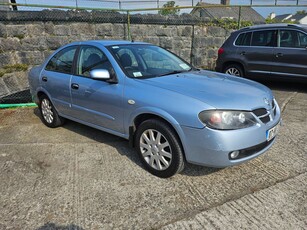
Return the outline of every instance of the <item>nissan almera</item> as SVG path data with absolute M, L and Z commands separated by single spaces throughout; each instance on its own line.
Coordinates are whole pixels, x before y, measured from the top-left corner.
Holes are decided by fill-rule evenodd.
M 75 42 L 60 48 L 41 65 L 32 69 L 29 74 L 30 89 L 34 100 L 40 108 L 42 122 L 50 128 L 61 126 L 66 118 L 127 139 L 136 149 L 145 168 L 153 174 L 159 177 L 169 177 L 183 170 L 186 161 L 191 163 L 213 167 L 225 167 L 239 164 L 255 158 L 269 149 L 274 143 L 281 117 L 280 109 L 270 89 L 258 83 L 245 79 L 219 73 L 197 69 L 172 53 L 160 47 L 146 43 L 123 41 L 93 41 Z

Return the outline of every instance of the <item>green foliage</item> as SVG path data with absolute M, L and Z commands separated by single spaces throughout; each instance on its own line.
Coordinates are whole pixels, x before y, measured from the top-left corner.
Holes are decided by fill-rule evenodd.
M 217 19 L 208 23 L 206 23 L 206 25 L 211 26 L 218 26 L 223 28 L 229 30 L 239 29 L 238 21 L 233 19 L 229 19 L 225 18 L 227 19 Z M 240 28 L 251 26 L 254 24 L 250 21 L 241 21 L 240 24 Z
M 164 4 L 162 9 L 160 11 L 159 9 L 159 14 L 164 15 L 164 16 L 167 15 L 177 15 L 179 13 L 180 9 L 177 9 L 178 5 L 176 7 L 175 5 L 175 1 L 168 1 L 168 2 Z
M 298 11 L 295 13 L 299 15 L 303 14 L 307 14 L 307 11 L 305 10 L 300 10 L 302 11 Z
M 25 71 L 27 70 L 29 66 L 26 64 L 12 64 L 14 65 L 9 65 L 3 66 L 0 70 L 0 76 L 1 78 L 4 74 L 11 73 L 19 71 Z
M 18 35 L 13 36 L 16 37 L 21 40 L 22 39 L 26 36 L 22 34 L 18 34 Z
M 295 21 L 287 20 L 283 20 L 282 22 L 278 21 L 274 18 L 272 19 L 268 17 L 267 19 L 266 17 L 266 24 L 282 23 L 291 24 L 295 24 Z
M 277 23 L 276 19 L 275 18 L 271 19 L 272 18 L 268 17 L 265 19 L 266 24 L 272 24 Z

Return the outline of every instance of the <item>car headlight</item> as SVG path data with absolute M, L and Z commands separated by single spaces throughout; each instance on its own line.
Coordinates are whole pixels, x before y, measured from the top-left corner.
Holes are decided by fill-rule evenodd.
M 204 111 L 200 113 L 199 112 L 199 117 L 200 121 L 209 127 L 214 129 L 227 130 L 241 129 L 253 126 L 257 124 L 257 122 L 255 118 L 252 114 L 251 112 L 237 111 L 227 111 L 211 110 L 207 110 L 209 111 Z

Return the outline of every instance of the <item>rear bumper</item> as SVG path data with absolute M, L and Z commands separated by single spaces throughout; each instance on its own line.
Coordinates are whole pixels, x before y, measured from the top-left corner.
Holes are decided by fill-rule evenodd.
M 222 63 L 220 63 L 219 59 L 216 60 L 216 64 L 215 71 L 217 72 L 221 72 L 222 73 L 223 72 Z
M 222 67 L 220 66 L 216 66 L 215 69 L 216 72 L 221 72 L 222 74 Z

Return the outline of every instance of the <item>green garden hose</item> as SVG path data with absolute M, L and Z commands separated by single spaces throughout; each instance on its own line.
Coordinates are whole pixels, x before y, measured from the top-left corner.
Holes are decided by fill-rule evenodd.
M 0 104 L 0 109 L 10 108 L 23 107 L 33 107 L 38 106 L 34 103 L 23 103 L 19 104 Z

